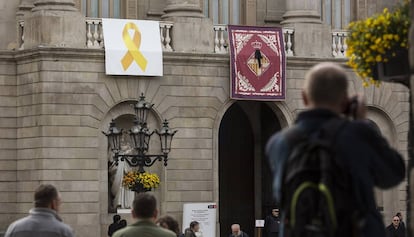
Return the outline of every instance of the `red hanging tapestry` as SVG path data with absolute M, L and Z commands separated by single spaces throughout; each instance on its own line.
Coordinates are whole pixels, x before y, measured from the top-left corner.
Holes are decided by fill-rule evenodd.
M 285 100 L 285 54 L 282 29 L 277 27 L 260 27 L 234 26 L 228 26 L 230 48 L 231 66 L 231 98 L 235 99 L 256 100 Z

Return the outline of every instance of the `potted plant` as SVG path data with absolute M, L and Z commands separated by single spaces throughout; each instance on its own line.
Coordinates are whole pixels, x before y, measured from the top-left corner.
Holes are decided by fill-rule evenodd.
M 349 36 L 346 41 L 348 46 L 346 53 L 348 59 L 348 65 L 362 78 L 364 87 L 370 84 L 379 84 L 378 80 L 385 81 L 391 81 L 404 82 L 408 77 L 409 70 L 408 59 L 408 32 L 410 25 L 409 6 L 410 2 L 406 0 L 394 10 L 390 11 L 386 8 L 380 13 L 363 20 L 352 22 L 348 25 Z
M 143 192 L 150 191 L 154 188 L 156 188 L 159 186 L 160 182 L 159 176 L 157 174 L 153 173 L 144 172 L 142 173 L 138 171 L 129 171 L 123 176 L 122 185 L 126 188 L 132 191 L 138 192 Z

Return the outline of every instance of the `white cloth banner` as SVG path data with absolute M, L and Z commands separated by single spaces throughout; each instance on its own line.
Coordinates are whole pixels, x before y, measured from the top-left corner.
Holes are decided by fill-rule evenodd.
M 163 72 L 162 51 L 160 35 L 159 22 L 155 21 L 132 20 L 118 19 L 104 19 L 102 21 L 105 49 L 105 62 L 106 74 L 113 75 L 134 75 L 157 76 L 162 76 Z

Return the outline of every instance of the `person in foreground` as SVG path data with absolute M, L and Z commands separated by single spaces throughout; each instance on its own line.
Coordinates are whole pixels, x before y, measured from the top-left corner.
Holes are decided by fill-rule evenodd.
M 363 96 L 349 97 L 347 92 L 348 84 L 346 72 L 340 65 L 332 63 L 321 63 L 314 66 L 307 72 L 302 93 L 303 103 L 307 109 L 299 114 L 293 126 L 275 134 L 269 140 L 266 147 L 266 152 L 274 177 L 274 196 L 278 202 L 283 200 L 282 190 L 285 188 L 284 183 L 285 178 L 284 173 L 285 165 L 289 163 L 288 159 L 295 147 L 288 135 L 293 130 L 305 135 L 310 139 L 332 120 L 343 121 L 340 129 L 336 130 L 331 149 L 335 154 L 335 158 L 349 178 L 349 182 L 352 198 L 347 199 L 356 210 L 358 215 L 356 226 L 346 226 L 350 233 L 346 236 L 356 236 L 354 232 L 358 232 L 358 236 L 367 237 L 385 237 L 385 229 L 381 216 L 376 207 L 373 190 L 374 186 L 381 188 L 391 188 L 403 180 L 405 176 L 405 167 L 402 157 L 395 149 L 391 148 L 389 144 L 366 118 L 366 107 Z M 292 212 L 286 213 L 286 207 L 281 206 L 281 229 L 278 236 L 291 236 L 289 231 L 284 232 L 290 220 L 286 217 Z M 352 115 L 353 119 L 347 119 L 347 114 Z M 323 234 L 322 236 L 336 236 Z M 301 215 L 296 218 L 303 218 Z M 338 221 L 338 225 L 342 224 Z
M 62 222 L 62 220 L 58 215 L 59 208 L 61 204 L 61 199 L 60 194 L 54 186 L 49 184 L 42 184 L 35 190 L 34 197 L 34 208 L 31 209 L 28 216 L 16 221 L 9 226 L 5 234 L 5 237 L 72 237 L 74 236 L 71 228 Z
M 158 214 L 158 212 L 156 205 L 156 200 L 154 196 L 150 194 L 146 193 L 139 193 L 135 198 L 133 202 L 132 217 L 137 220 L 134 224 L 129 225 L 126 227 L 117 231 L 113 235 L 113 237 L 132 237 L 136 236 L 145 237 L 176 237 L 176 234 L 171 231 L 154 224 Z

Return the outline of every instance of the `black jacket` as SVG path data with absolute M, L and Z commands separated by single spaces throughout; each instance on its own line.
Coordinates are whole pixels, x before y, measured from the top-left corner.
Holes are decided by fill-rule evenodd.
M 356 194 L 355 199 L 358 204 L 358 206 L 365 215 L 365 223 L 361 235 L 364 237 L 385 237 L 385 228 L 380 215 L 376 208 L 373 189 L 374 186 L 381 188 L 389 188 L 395 186 L 405 178 L 405 166 L 402 157 L 395 149 L 391 148 L 387 141 L 366 121 L 358 120 L 347 122 L 337 136 L 334 148 L 338 157 L 338 159 L 342 161 L 352 177 L 353 189 Z M 292 149 L 286 138 L 286 129 L 271 137 L 267 145 L 266 150 L 270 165 L 274 175 L 274 194 L 277 200 L 280 202 L 283 171 L 283 167 Z M 295 128 L 300 130 L 307 134 L 311 134 L 317 131 L 324 124 L 328 121 L 335 118 L 340 120 L 340 116 L 329 110 L 323 109 L 314 109 L 306 111 L 300 113 L 294 125 Z

